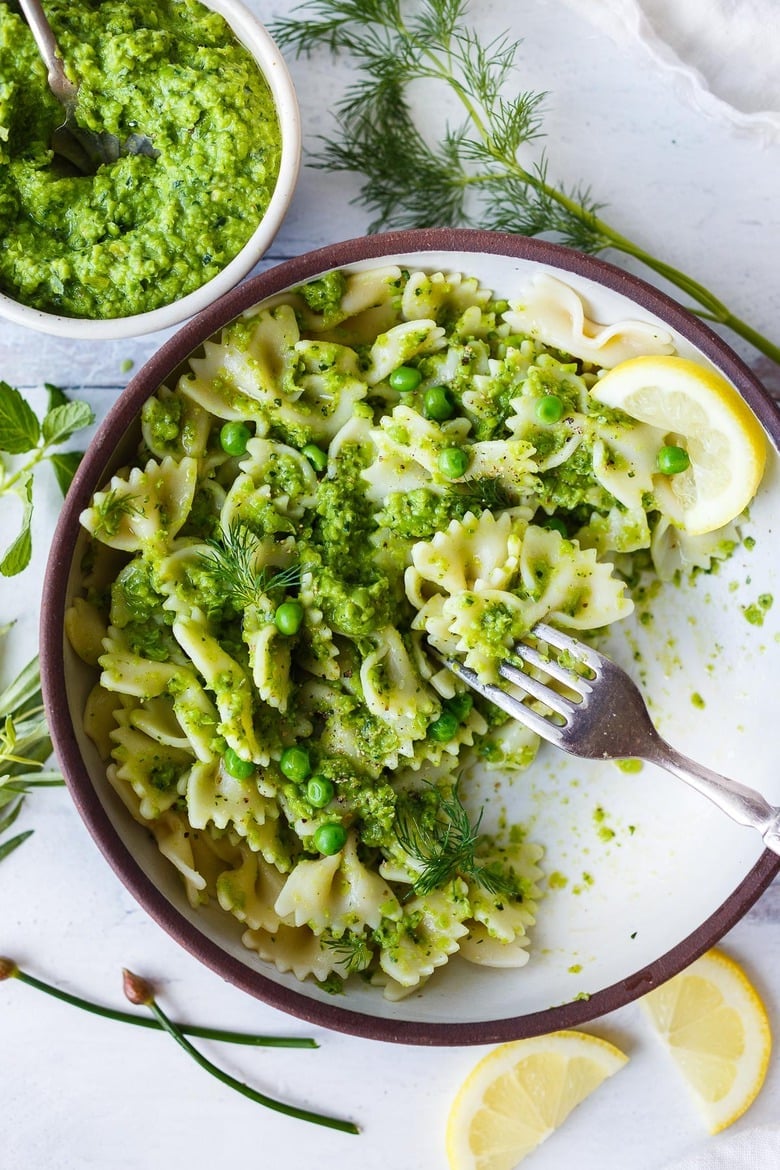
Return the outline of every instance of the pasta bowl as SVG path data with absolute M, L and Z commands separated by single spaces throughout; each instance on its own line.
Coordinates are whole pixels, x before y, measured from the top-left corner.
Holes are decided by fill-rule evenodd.
M 425 640 L 452 648 L 486 672 L 500 640 L 533 623 L 530 605 L 575 630 L 599 629 L 599 644 L 635 675 L 661 732 L 684 752 L 780 799 L 768 727 L 780 648 L 772 599 L 778 586 L 772 535 L 778 496 L 779 414 L 751 373 L 722 340 L 665 295 L 605 263 L 545 242 L 474 231 L 426 230 L 351 240 L 289 261 L 237 288 L 179 331 L 135 376 L 102 425 L 73 482 L 54 538 L 44 588 L 41 640 L 44 690 L 56 751 L 78 810 L 114 870 L 145 909 L 193 955 L 249 994 L 324 1026 L 367 1037 L 418 1044 L 489 1043 L 575 1026 L 635 999 L 678 971 L 720 938 L 750 907 L 778 872 L 778 858 L 679 781 L 649 766 L 572 760 L 472 704 L 426 656 Z M 639 356 L 674 361 L 730 383 L 729 401 L 767 466 L 749 510 L 715 535 L 685 533 L 641 452 L 681 442 L 675 428 L 630 424 L 614 408 L 592 407 L 601 375 Z

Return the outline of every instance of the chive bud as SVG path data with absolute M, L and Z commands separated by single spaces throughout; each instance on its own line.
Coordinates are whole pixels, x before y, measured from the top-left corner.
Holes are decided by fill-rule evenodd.
M 5 957 L 0 957 L 0 981 L 15 977 L 18 972 L 18 965 L 12 960 Z
M 151 985 L 144 979 L 125 968 L 123 972 L 123 990 L 126 997 L 133 1004 L 141 1006 L 150 1004 L 154 997 Z

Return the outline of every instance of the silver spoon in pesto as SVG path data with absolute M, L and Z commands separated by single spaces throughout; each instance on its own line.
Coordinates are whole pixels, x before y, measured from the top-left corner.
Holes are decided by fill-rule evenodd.
M 144 154 L 154 158 L 159 155 L 148 136 L 133 133 L 122 143 L 115 134 L 105 131 L 92 131 L 80 126 L 76 119 L 78 86 L 68 78 L 56 39 L 39 0 L 19 0 L 19 5 L 29 26 L 42 59 L 47 69 L 47 78 L 50 91 L 65 110 L 65 121 L 52 133 L 51 146 L 55 154 L 65 159 L 83 175 L 94 174 L 100 165 L 113 162 L 122 154 Z

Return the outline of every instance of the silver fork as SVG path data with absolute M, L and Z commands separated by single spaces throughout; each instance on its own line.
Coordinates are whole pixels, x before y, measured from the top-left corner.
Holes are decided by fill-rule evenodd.
M 437 657 L 464 683 L 554 745 L 575 756 L 590 759 L 639 758 L 659 766 L 676 775 L 712 801 L 734 821 L 760 831 L 766 848 L 780 855 L 780 808 L 773 807 L 759 792 L 706 768 L 672 748 L 659 734 L 652 723 L 642 695 L 626 672 L 603 654 L 544 623 L 537 623 L 531 631 L 532 636 L 573 658 L 590 672 L 589 678 L 525 642 L 516 643 L 512 651 L 520 659 L 563 684 L 574 696 L 569 698 L 510 662 L 501 661 L 498 670 L 502 678 L 547 707 L 554 715 L 544 715 L 499 686 L 481 682 L 475 673 L 458 661 L 434 651 Z

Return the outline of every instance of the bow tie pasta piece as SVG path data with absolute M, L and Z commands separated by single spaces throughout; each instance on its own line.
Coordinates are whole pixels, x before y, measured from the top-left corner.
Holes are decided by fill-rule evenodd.
M 268 862 L 285 871 L 289 870 L 291 863 L 289 852 L 281 844 L 276 823 L 279 816 L 279 807 L 272 795 L 273 790 L 259 774 L 244 781 L 232 777 L 218 759 L 208 764 L 196 763 L 189 772 L 186 783 L 186 795 L 190 824 L 197 829 L 205 829 L 212 823 L 217 830 L 230 829 L 246 841 L 250 848 L 262 854 Z
M 110 691 L 144 700 L 166 695 L 170 696 L 176 717 L 197 759 L 207 762 L 214 758 L 214 741 L 220 716 L 191 668 L 174 662 L 163 663 L 144 658 L 131 652 L 121 631 L 111 627 L 104 642 L 105 650 L 99 661 L 102 668 L 101 685 Z
M 268 751 L 258 743 L 253 724 L 253 709 L 252 690 L 249 679 L 239 663 L 228 654 L 200 621 L 179 617 L 174 622 L 172 629 L 176 639 L 185 653 L 205 680 L 206 686 L 214 695 L 220 718 L 217 731 L 241 758 L 265 765 L 269 762 Z
M 153 549 L 164 552 L 185 522 L 191 509 L 197 483 L 197 461 L 187 457 L 178 462 L 166 456 L 160 463 L 150 459 L 143 469 L 133 467 L 126 477 L 113 476 L 107 489 L 96 493 L 90 506 L 80 516 L 81 524 L 99 540 L 113 548 L 130 552 Z
M 477 279 L 456 273 L 445 274 L 438 272 L 430 274 L 416 272 L 409 276 L 401 296 L 401 311 L 406 320 L 432 319 L 439 322 L 443 319 L 458 318 L 470 308 L 484 309 L 491 299 L 490 291 L 482 287 Z
M 443 348 L 445 344 L 445 331 L 432 320 L 419 320 L 402 322 L 376 338 L 370 349 L 368 357 L 369 363 L 363 375 L 370 388 L 385 381 L 394 370 L 412 360 Z
M 236 523 L 243 523 L 255 530 L 271 533 L 295 532 L 294 526 L 268 516 L 269 506 L 280 518 L 299 520 L 306 510 L 315 507 L 317 499 L 317 479 L 311 464 L 299 451 L 284 444 L 261 438 L 249 439 L 245 456 L 240 463 L 241 473 L 236 477 L 227 494 L 221 515 L 222 529 Z
M 376 935 L 379 946 L 379 962 L 382 969 L 391 980 L 405 988 L 413 988 L 431 975 L 436 968 L 446 964 L 452 954 L 458 951 L 460 940 L 469 932 L 465 922 L 470 912 L 466 884 L 458 878 L 429 894 L 417 896 L 403 904 L 401 917 L 384 923 Z
M 179 784 L 193 762 L 192 751 L 164 745 L 132 725 L 131 711 L 117 709 L 115 716 L 117 727 L 109 734 L 113 744 L 111 754 L 117 765 L 116 779 L 128 783 L 138 797 L 140 815 L 147 820 L 154 820 L 176 803 L 180 795 Z
M 430 542 L 418 542 L 411 550 L 412 565 L 406 570 L 405 583 L 407 597 L 418 609 L 425 601 L 426 583 L 452 595 L 462 591 L 507 587 L 517 570 L 526 523 L 513 518 L 506 512 L 497 517 L 486 511 L 477 517 L 470 513 L 461 521 L 453 520 L 445 531 L 436 534 Z
M 367 926 L 375 930 L 384 921 L 397 921 L 402 915 L 401 906 L 387 882 L 374 871 L 367 868 L 358 858 L 355 834 L 351 831 L 342 852 L 318 859 L 299 861 L 287 879 L 275 903 L 274 910 L 288 925 L 306 926 L 319 936 L 326 930 L 334 937 L 339 937 L 349 930 L 361 930 Z
M 145 402 L 141 414 L 141 429 L 144 442 L 153 456 L 158 459 L 168 456 L 178 460 L 188 457 L 199 459 L 205 455 L 212 423 L 212 416 L 192 398 L 186 396 L 178 389 L 171 390 L 163 385 L 157 393 Z
M 479 856 L 480 863 L 489 873 L 492 866 L 500 874 L 510 874 L 514 888 L 511 892 L 502 890 L 498 898 L 477 882 L 468 881 L 468 895 L 473 919 L 468 936 L 461 941 L 460 952 L 463 958 L 479 965 L 495 967 L 521 967 L 528 962 L 529 930 L 535 923 L 541 891 L 542 871 L 538 864 L 544 851 L 534 843 L 519 843 L 503 847 L 487 844 Z
M 222 909 L 231 913 L 251 930 L 277 931 L 281 920 L 274 909 L 274 904 L 285 882 L 285 876 L 276 866 L 268 863 L 260 854 L 245 846 L 240 849 L 240 863 L 234 868 L 225 870 L 216 879 L 216 896 Z
M 399 322 L 398 297 L 403 281 L 403 273 L 397 265 L 383 267 L 347 274 L 337 269 L 296 288 L 290 298 L 303 329 L 317 334 L 332 333 L 334 340 L 341 340 L 344 344 L 369 343 L 379 334 Z
M 319 982 L 324 981 L 337 967 L 338 957 L 335 951 L 322 943 L 319 937 L 306 927 L 296 927 L 281 923 L 273 932 L 263 929 L 245 931 L 241 940 L 247 948 L 255 951 L 264 960 L 272 963 L 280 973 L 292 972 L 299 981 L 312 977 Z
M 740 542 L 739 530 L 734 522 L 712 532 L 700 535 L 689 534 L 674 526 L 667 517 L 662 516 L 654 526 L 650 548 L 654 567 L 661 581 L 671 581 L 680 570 L 687 572 L 692 569 L 711 570 L 714 561 L 728 558 Z
M 212 415 L 227 421 L 255 421 L 257 434 L 266 434 L 273 411 L 275 400 L 291 381 L 295 363 L 294 346 L 301 337 L 294 312 L 287 304 L 272 309 L 262 310 L 253 317 L 240 319 L 225 330 L 220 342 L 208 341 L 204 343 L 204 356 L 190 358 L 190 371 L 179 378 L 178 389 L 183 395 L 193 400 Z
M 365 704 L 371 713 L 390 725 L 403 743 L 424 738 L 429 724 L 441 709 L 439 699 L 420 675 L 398 631 L 393 627 L 386 627 L 371 637 L 374 648 L 363 660 L 360 670 L 360 678 Z
M 627 320 L 608 325 L 601 325 L 587 318 L 583 301 L 575 290 L 548 274 L 540 273 L 534 279 L 521 301 L 504 314 L 504 319 L 514 332 L 529 334 L 565 353 L 606 369 L 639 354 L 668 354 L 675 351 L 671 335 L 664 327 L 644 322 Z

